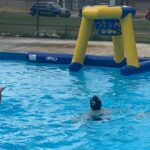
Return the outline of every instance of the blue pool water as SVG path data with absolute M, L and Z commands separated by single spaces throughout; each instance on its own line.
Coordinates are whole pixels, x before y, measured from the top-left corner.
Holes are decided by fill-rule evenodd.
M 3 93 L 3 97 L 0 106 L 0 149 L 13 150 L 41 150 L 45 149 L 66 150 L 95 150 L 99 149 L 104 150 L 150 150 L 150 114 L 147 113 L 150 112 L 150 73 L 143 74 L 127 77 L 120 76 L 119 69 L 96 67 L 85 67 L 78 73 L 69 73 L 68 66 L 66 65 L 54 65 L 24 62 L 1 61 L 0 64 L 0 85 L 7 87 Z M 92 121 L 82 118 L 83 114 L 89 111 L 89 98 L 94 95 L 100 96 L 103 102 L 103 107 L 111 109 L 110 114 L 111 120 L 107 122 L 96 121 Z M 141 115 L 144 111 L 148 115 Z

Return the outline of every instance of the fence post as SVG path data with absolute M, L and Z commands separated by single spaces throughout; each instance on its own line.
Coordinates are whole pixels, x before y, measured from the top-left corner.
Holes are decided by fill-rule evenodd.
M 37 37 L 39 37 L 39 0 L 36 0 L 37 3 L 36 8 L 36 29 Z
M 115 6 L 116 4 L 116 0 L 110 0 L 110 6 Z

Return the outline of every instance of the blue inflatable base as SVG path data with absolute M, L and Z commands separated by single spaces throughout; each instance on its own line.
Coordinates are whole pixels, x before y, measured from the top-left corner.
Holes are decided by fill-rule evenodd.
M 115 63 L 114 59 L 113 57 L 105 56 L 98 56 L 86 55 L 84 62 L 84 65 L 93 66 L 113 67 L 117 68 L 121 68 L 120 73 L 121 71 L 121 74 L 126 76 L 129 75 L 141 73 L 146 72 L 150 72 L 150 58 L 141 58 L 139 59 L 140 63 L 140 66 L 141 67 L 137 68 L 130 66 L 126 66 L 126 60 L 125 60 L 120 63 Z M 70 64 L 69 68 L 70 71 L 78 71 L 82 68 L 82 64 L 75 62 L 71 64 L 72 56 L 71 54 L 59 54 L 41 53 L 29 53 L 28 55 L 28 59 L 29 61 L 45 63 L 62 64 Z
M 114 58 L 109 56 L 98 56 L 86 55 L 84 62 L 84 65 L 93 66 L 111 67 L 116 68 L 121 68 L 120 73 L 121 71 L 121 74 L 126 76 L 129 75 L 142 73 L 146 72 L 150 72 L 150 58 L 139 58 L 140 63 L 140 67 L 138 68 L 133 67 L 129 66 L 126 66 L 126 60 L 125 60 L 120 63 L 115 63 Z M 65 64 L 69 65 L 71 63 L 72 59 L 72 55 L 70 54 L 60 54 L 42 53 L 33 52 L 29 53 L 18 53 L 4 52 L 0 52 L 0 60 L 10 60 L 25 61 L 38 62 L 42 63 L 61 64 Z M 79 71 L 82 67 L 82 65 L 76 62 L 69 66 L 70 71 Z
M 70 63 L 72 59 L 72 55 L 70 54 L 58 54 L 42 53 L 37 53 L 31 52 L 33 53 L 28 53 L 28 60 L 30 61 L 37 62 L 46 63 L 61 64 L 70 64 Z
M 69 70 L 74 72 L 78 72 L 82 67 L 82 64 L 81 64 L 77 62 L 73 62 L 73 63 L 69 65 Z
M 121 74 L 126 76 L 129 75 L 142 73 L 146 72 L 150 72 L 150 60 L 146 61 L 140 63 L 140 67 L 138 68 L 130 66 L 126 66 L 122 68 L 121 67 L 120 73 L 121 71 Z
M 29 61 L 45 63 L 60 64 L 71 64 L 70 67 L 71 69 L 73 68 L 72 65 L 74 66 L 77 66 L 81 69 L 81 67 L 79 67 L 83 65 L 79 64 L 77 65 L 75 62 L 75 65 L 72 64 L 71 65 L 72 57 L 74 57 L 70 54 L 58 54 L 42 53 L 35 53 L 31 52 L 33 53 L 28 53 L 28 59 Z M 98 66 L 111 67 L 115 67 L 119 68 L 124 66 L 126 65 L 126 61 L 124 60 L 123 62 L 119 63 L 120 64 L 115 63 L 114 58 L 109 56 L 100 56 L 86 55 L 84 62 L 84 65 L 93 66 Z M 79 72 L 79 69 L 75 69 L 73 70 L 78 70 Z

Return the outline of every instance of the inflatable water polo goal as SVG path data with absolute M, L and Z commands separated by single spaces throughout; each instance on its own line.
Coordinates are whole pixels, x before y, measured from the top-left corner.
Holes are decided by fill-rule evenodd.
M 108 36 L 112 36 L 113 45 L 114 51 L 114 60 L 116 64 L 118 64 L 126 62 L 127 65 L 121 68 L 121 74 L 124 75 L 128 75 L 150 71 L 150 62 L 149 58 L 144 61 L 139 61 L 136 45 L 133 27 L 132 22 L 132 17 L 136 15 L 136 11 L 133 7 L 127 6 L 116 6 L 100 5 L 96 5 L 94 6 L 89 6 L 84 9 L 82 13 L 82 19 L 79 31 L 78 39 L 77 40 L 76 45 L 73 56 L 72 61 L 69 67 L 70 71 L 78 71 L 81 69 L 85 62 L 86 55 L 85 55 L 91 30 L 93 25 L 95 26 L 98 32 L 98 34 Z M 106 63 L 107 65 L 107 60 Z

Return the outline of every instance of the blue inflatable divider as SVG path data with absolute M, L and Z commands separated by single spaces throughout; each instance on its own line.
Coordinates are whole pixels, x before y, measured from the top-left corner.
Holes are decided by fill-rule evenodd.
M 140 68 L 133 67 L 131 66 L 127 66 L 123 67 L 120 71 L 122 75 L 127 75 L 125 76 L 129 75 L 142 73 L 146 72 L 150 72 L 150 60 L 146 60 L 148 61 L 144 61 L 140 63 Z
M 109 56 L 98 56 L 86 55 L 84 63 L 86 65 L 92 66 L 96 66 L 111 67 L 120 68 L 126 65 L 126 61 L 124 60 L 123 62 L 119 63 L 115 63 L 114 58 L 115 57 Z
M 28 60 L 31 61 L 45 63 L 61 64 L 70 64 L 70 63 L 72 59 L 72 55 L 70 54 L 58 54 L 42 53 L 36 53 L 30 52 L 32 53 L 28 53 Z
M 114 58 L 110 56 L 98 56 L 86 55 L 84 62 L 84 65 L 93 66 L 113 67 L 118 68 L 122 68 L 120 72 L 121 72 L 122 75 L 128 75 L 140 73 L 146 72 L 150 72 L 150 58 L 139 58 L 140 64 L 140 68 L 130 67 L 132 66 L 126 66 L 126 60 L 125 60 L 120 63 L 115 63 Z M 41 53 L 35 53 L 31 52 L 33 53 L 28 53 L 28 59 L 29 61 L 45 63 L 62 64 L 70 64 L 73 56 L 70 54 L 59 54 Z M 79 71 L 79 69 L 75 70 L 78 71 Z M 81 64 L 81 66 L 80 69 L 82 66 Z
M 58 54 L 42 53 L 35 53 L 31 52 L 33 53 L 28 53 L 28 59 L 29 61 L 38 62 L 46 63 L 61 64 L 70 64 L 72 59 L 73 55 L 69 54 Z M 118 68 L 122 67 L 126 65 L 126 63 L 124 60 L 123 62 L 118 64 L 116 63 L 115 62 L 113 57 L 109 56 L 98 56 L 86 55 L 84 62 L 84 65 L 96 66 L 113 67 L 118 67 Z
M 13 60 L 22 61 L 26 61 L 28 59 L 28 55 L 26 53 L 22 53 L 10 52 L 0 52 L 0 60 Z
M 121 68 L 120 72 L 121 72 L 122 75 L 129 75 L 141 73 L 146 72 L 150 72 L 150 58 L 139 58 L 140 64 L 140 68 L 130 67 L 132 66 L 126 66 L 126 60 L 125 60 L 121 63 L 117 64 L 116 62 L 115 64 L 114 58 L 110 56 L 98 56 L 86 55 L 84 63 L 84 65 L 93 66 L 113 67 Z M 0 60 L 10 60 L 25 61 L 29 61 L 45 63 L 62 64 L 70 64 L 72 59 L 72 55 L 70 54 L 60 54 L 42 53 L 33 52 L 29 53 L 18 53 L 4 52 L 0 52 Z

